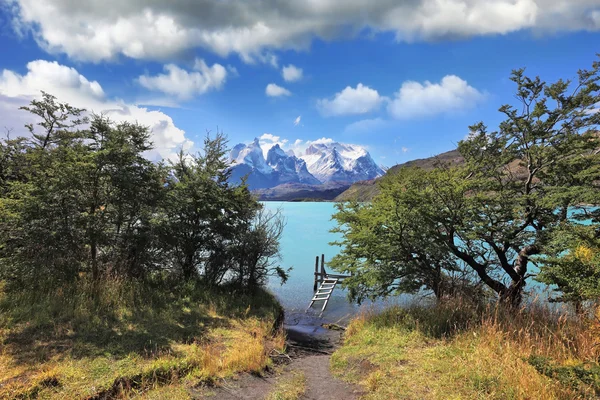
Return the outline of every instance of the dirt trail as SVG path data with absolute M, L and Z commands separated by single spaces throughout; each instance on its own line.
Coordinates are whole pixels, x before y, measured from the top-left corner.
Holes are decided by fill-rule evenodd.
M 247 399 L 263 399 L 273 391 L 278 378 L 283 378 L 289 374 L 302 372 L 306 379 L 306 391 L 301 398 L 309 400 L 352 400 L 360 398 L 361 392 L 359 388 L 334 377 L 331 373 L 329 367 L 331 354 L 340 343 L 342 332 L 320 328 L 298 330 L 293 327 L 288 327 L 288 357 L 282 373 L 278 375 L 272 374 L 262 377 L 247 375 L 240 376 L 237 380 L 227 382 L 218 388 L 203 391 L 198 398 L 226 400 Z

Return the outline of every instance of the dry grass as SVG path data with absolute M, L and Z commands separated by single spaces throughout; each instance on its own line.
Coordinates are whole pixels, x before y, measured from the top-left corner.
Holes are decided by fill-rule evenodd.
M 278 379 L 274 389 L 266 398 L 266 400 L 298 400 L 305 393 L 306 387 L 306 378 L 303 372 L 293 372 L 282 376 Z
M 94 296 L 85 284 L 44 294 L 4 295 L 0 300 L 0 398 L 76 399 L 81 398 L 160 398 L 168 390 L 169 398 L 189 398 L 187 387 L 214 382 L 240 372 L 261 373 L 271 362 L 269 355 L 272 349 L 283 350 L 285 338 L 280 330 L 273 332 L 274 323 L 281 309 L 272 296 L 264 292 L 250 295 L 228 291 L 210 291 L 193 284 L 182 287 L 142 287 L 124 282 L 112 282 L 96 289 Z
M 597 363 L 600 354 L 596 343 L 597 337 L 588 321 L 577 320 L 538 304 L 513 312 L 498 308 L 479 310 L 465 303 L 455 301 L 430 307 L 391 308 L 380 314 L 364 314 L 355 319 L 348 328 L 344 345 L 332 358 L 332 368 L 336 374 L 364 386 L 368 390 L 367 399 L 561 399 L 594 398 L 600 393 L 600 369 Z

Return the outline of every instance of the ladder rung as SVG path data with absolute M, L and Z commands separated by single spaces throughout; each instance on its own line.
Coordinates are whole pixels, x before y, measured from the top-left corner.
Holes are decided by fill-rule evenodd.
M 319 291 L 317 291 L 316 295 L 319 295 L 330 294 L 334 291 L 333 290 L 323 291 L 322 292 L 320 288 Z
M 314 297 L 312 300 L 312 301 L 327 300 L 331 297 L 327 296 L 325 297 L 320 297 L 322 298 Z

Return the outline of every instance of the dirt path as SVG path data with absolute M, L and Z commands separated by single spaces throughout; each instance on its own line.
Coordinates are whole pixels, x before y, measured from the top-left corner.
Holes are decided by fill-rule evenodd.
M 274 390 L 278 380 L 295 373 L 302 373 L 306 379 L 306 390 L 301 399 L 314 400 L 354 400 L 359 398 L 361 393 L 359 388 L 334 377 L 329 370 L 331 354 L 340 343 L 341 332 L 314 327 L 313 332 L 309 329 L 297 330 L 292 328 L 288 329 L 288 353 L 290 357 L 282 368 L 283 372 L 278 374 L 272 373 L 262 377 L 247 375 L 240 376 L 237 380 L 227 382 L 218 388 L 197 393 L 199 398 L 226 400 L 247 399 L 263 399 Z

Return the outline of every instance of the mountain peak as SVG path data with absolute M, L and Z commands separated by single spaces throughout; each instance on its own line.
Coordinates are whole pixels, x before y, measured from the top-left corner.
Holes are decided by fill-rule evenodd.
M 337 181 L 335 182 L 354 182 L 362 180 L 372 179 L 383 175 L 384 171 L 374 162 L 367 150 L 360 146 L 335 142 L 329 143 L 314 143 L 310 145 L 302 157 L 306 162 L 308 171 L 323 182 Z
M 234 147 L 231 153 L 231 159 L 235 160 L 236 165 L 232 166 L 233 175 L 236 179 L 245 175 L 249 176 L 248 183 L 252 189 L 269 188 L 286 183 L 299 183 L 315 185 L 331 182 L 350 183 L 358 181 L 372 179 L 381 176 L 384 172 L 374 161 L 366 150 L 360 146 L 336 142 L 322 143 L 312 143 L 302 156 L 297 157 L 292 151 L 285 152 L 279 143 L 272 145 L 264 158 L 258 137 L 250 145 L 239 144 Z
M 239 144 L 234 147 L 231 152 L 230 158 L 236 161 L 230 166 L 232 180 L 240 180 L 247 175 L 247 183 L 252 190 L 259 189 L 270 188 L 287 183 L 296 183 L 314 185 L 319 185 L 321 182 L 317 179 L 307 170 L 305 162 L 297 157 L 288 155 L 281 148 L 279 144 L 274 145 L 268 150 L 266 160 L 257 138 L 249 145 Z

